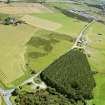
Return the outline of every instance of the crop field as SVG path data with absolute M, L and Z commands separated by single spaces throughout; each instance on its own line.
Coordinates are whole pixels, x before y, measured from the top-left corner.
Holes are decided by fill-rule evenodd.
M 96 23 L 93 24 L 90 28 L 87 33 L 88 41 L 89 44 L 88 49 L 87 49 L 90 56 L 89 58 L 88 56 L 89 63 L 90 61 L 90 65 L 92 69 L 92 70 L 97 72 L 99 73 L 95 74 L 95 77 L 94 75 L 96 82 L 96 89 L 95 87 L 93 94 L 94 92 L 94 99 L 88 103 L 90 103 L 90 105 L 94 104 L 99 105 L 104 105 L 105 103 L 105 91 L 104 93 L 105 85 L 105 25 L 101 24 L 96 22 Z
M 72 36 L 76 36 L 80 33 L 81 29 L 88 23 L 79 20 L 77 19 L 71 18 L 64 15 L 61 13 L 58 12 L 54 13 L 38 13 L 32 14 L 33 16 L 48 20 L 54 22 L 61 24 L 62 26 L 58 29 L 55 31 L 62 33 L 68 34 Z
M 30 38 L 33 34 L 33 33 L 36 29 L 32 27 L 25 25 L 21 25 L 16 27 L 12 26 L 8 26 L 0 25 L 0 50 L 1 48 L 0 53 L 0 80 L 6 85 L 11 82 L 23 75 L 24 75 L 24 69 L 25 71 L 24 64 L 25 64 L 24 57 L 25 48 L 25 44 Z
M 2 101 L 1 96 L 0 99 L 0 105 L 1 105 Z
M 20 3 L 22 4 L 18 3 L 11 3 L 10 5 L 2 3 L 0 3 L 0 11 L 1 13 L 14 14 L 23 14 L 36 13 L 41 13 L 47 11 L 47 12 L 51 12 L 48 8 L 40 4 L 34 3 Z

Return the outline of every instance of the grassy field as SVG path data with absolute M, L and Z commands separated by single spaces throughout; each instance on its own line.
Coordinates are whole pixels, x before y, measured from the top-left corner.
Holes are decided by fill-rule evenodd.
M 97 85 L 93 92 L 94 96 L 95 95 L 93 100 L 92 100 L 88 102 L 89 104 L 90 105 L 94 105 L 92 104 L 99 105 L 105 105 L 105 91 L 104 93 L 105 89 L 105 74 L 98 74 L 95 76 L 96 84 Z
M 51 12 L 48 8 L 38 3 L 10 3 L 9 5 L 5 3 L 4 5 L 4 3 L 0 3 L 0 11 L 1 13 L 14 14 L 24 14 L 37 13 L 42 13 L 46 11 L 49 12 Z
M 96 23 L 93 24 L 90 28 L 87 33 L 88 41 L 89 44 L 88 49 L 87 48 L 89 55 L 90 53 L 90 57 L 88 57 L 88 59 L 90 63 L 91 67 L 93 71 L 97 71 L 99 73 L 95 75 L 96 84 L 96 88 L 94 90 L 94 98 L 93 100 L 88 103 L 90 103 L 89 105 L 95 104 L 96 105 L 105 105 L 105 91 L 104 93 L 105 85 L 105 25 L 101 24 L 96 22 Z
M 85 22 L 83 22 L 79 20 L 71 18 L 66 16 L 61 13 L 57 12 L 58 13 L 43 13 L 39 14 L 41 13 L 32 14 L 33 16 L 48 20 L 50 20 L 50 21 L 58 23 L 62 25 L 59 29 L 55 30 L 58 32 L 68 34 L 72 36 L 77 36 L 81 30 L 87 23 Z
M 105 56 L 105 25 L 101 24 L 96 22 L 96 23 L 93 24 L 90 28 L 87 33 L 89 47 L 88 45 L 88 51 L 91 57 L 89 57 L 89 60 L 93 71 L 94 70 L 100 72 L 105 73 L 105 64 L 104 66 L 105 62 L 105 58 L 104 60 Z
M 24 60 L 25 44 L 30 38 L 33 34 L 36 29 L 32 27 L 25 25 L 21 25 L 16 27 L 12 26 L 8 26 L 0 25 L 0 50 L 1 48 L 0 53 L 0 81 L 1 81 L 6 85 L 11 82 L 20 77 L 23 75 L 24 75 L 25 68 L 24 67 L 25 62 Z
M 48 30 L 54 31 L 60 28 L 61 26 L 61 24 L 60 23 L 52 22 L 48 20 L 37 17 L 32 16 L 28 15 L 26 15 L 22 17 L 22 20 L 27 22 L 26 23 L 35 27 L 37 27 Z
M 32 69 L 33 70 L 38 71 L 43 70 L 50 64 L 60 56 L 65 53 L 69 50 L 70 50 L 70 49 L 73 44 L 72 40 L 71 42 L 72 38 L 70 36 L 62 34 L 54 33 L 50 31 L 42 30 L 38 30 L 40 31 L 37 31 L 27 44 L 28 47 L 27 48 L 26 60 L 28 64 L 29 64 Z

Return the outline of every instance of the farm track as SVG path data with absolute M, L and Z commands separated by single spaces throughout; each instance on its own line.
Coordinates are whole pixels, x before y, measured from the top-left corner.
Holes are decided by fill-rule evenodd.
M 33 79 L 37 77 L 41 72 L 40 72 L 36 74 L 30 78 L 26 80 L 18 86 L 14 87 L 13 89 L 7 90 L 0 88 L 0 93 L 4 98 L 6 105 L 12 105 L 11 100 L 10 102 L 10 98 L 12 94 L 11 93 L 18 87 L 26 84 L 32 82 L 34 86 L 41 86 L 41 88 L 46 88 L 46 85 L 42 83 L 38 85 L 35 83 Z M 77 49 L 78 47 L 78 42 L 80 42 L 82 37 L 83 37 L 84 34 L 85 36 L 85 31 L 88 29 L 91 24 L 93 24 L 94 21 L 92 21 L 92 22 L 88 24 L 82 29 L 75 42 L 72 48 L 71 49 L 71 50 L 76 47 Z

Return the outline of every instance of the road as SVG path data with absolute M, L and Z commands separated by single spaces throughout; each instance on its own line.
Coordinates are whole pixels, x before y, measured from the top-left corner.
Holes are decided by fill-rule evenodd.
M 93 21 L 89 23 L 86 25 L 85 26 L 81 31 L 76 40 L 74 44 L 71 49 L 73 49 L 79 47 L 78 45 L 79 41 L 80 43 L 82 38 L 85 34 L 85 33 L 90 26 L 91 25 L 95 22 L 94 19 Z

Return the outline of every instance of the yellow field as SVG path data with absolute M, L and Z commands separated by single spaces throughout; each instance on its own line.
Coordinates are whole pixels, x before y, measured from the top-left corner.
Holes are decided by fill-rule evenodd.
M 13 81 L 23 75 L 24 73 L 23 71 L 25 70 L 24 65 L 25 61 L 24 63 L 24 60 L 25 44 L 30 38 L 33 34 L 33 33 L 36 29 L 27 25 L 21 25 L 14 27 L 16 26 L 8 26 L 0 25 L 0 79 L 3 83 L 7 84 Z
M 2 101 L 1 96 L 0 99 L 0 105 L 1 105 Z
M 51 30 L 52 31 L 60 28 L 62 25 L 58 23 L 49 21 L 50 20 L 42 19 L 38 17 L 27 15 L 26 15 L 22 17 L 22 20 L 26 22 L 26 23 L 36 27 L 42 28 L 47 30 Z
M 51 12 L 49 9 L 40 4 L 34 3 L 16 3 L 6 4 L 0 3 L 0 11 L 1 13 L 14 14 L 22 14 L 35 13 L 39 13 L 47 11 L 47 12 Z

